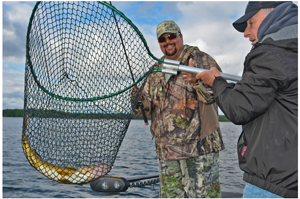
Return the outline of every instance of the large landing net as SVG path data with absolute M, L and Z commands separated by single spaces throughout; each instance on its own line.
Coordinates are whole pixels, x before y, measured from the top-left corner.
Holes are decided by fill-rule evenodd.
M 47 177 L 58 182 L 69 184 L 83 184 L 94 180 L 106 174 L 111 170 L 133 114 L 138 98 L 131 95 L 131 87 L 136 86 L 142 88 L 149 72 L 149 68 L 155 61 L 149 54 L 148 48 L 142 35 L 138 30 L 122 13 L 106 2 L 68 1 L 60 2 L 56 1 L 50 2 L 37 2 L 33 10 L 28 27 L 26 49 L 24 112 L 24 117 L 22 139 L 22 144 L 25 155 L 32 166 Z

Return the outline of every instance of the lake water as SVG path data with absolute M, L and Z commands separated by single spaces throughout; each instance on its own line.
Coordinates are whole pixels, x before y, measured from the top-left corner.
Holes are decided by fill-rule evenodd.
M 25 157 L 21 146 L 22 118 L 15 118 L 3 117 L 3 198 L 96 198 L 100 197 L 111 198 L 146 198 L 153 197 L 158 194 L 159 187 L 159 183 L 143 187 L 130 188 L 126 191 L 121 193 L 106 193 L 96 192 L 91 189 L 89 183 L 82 186 L 62 184 L 48 179 L 31 166 Z M 145 126 L 143 121 L 139 120 L 132 120 L 117 157 L 114 166 L 109 175 L 114 175 L 121 176 L 125 178 L 130 178 L 136 176 L 156 174 L 158 170 L 154 141 L 150 132 L 150 125 Z M 241 132 L 241 126 L 237 126 L 229 122 L 220 122 L 226 149 L 220 152 L 220 175 L 221 189 L 225 192 L 242 193 L 245 184 L 242 178 L 243 172 L 239 169 L 236 151 L 237 140 Z

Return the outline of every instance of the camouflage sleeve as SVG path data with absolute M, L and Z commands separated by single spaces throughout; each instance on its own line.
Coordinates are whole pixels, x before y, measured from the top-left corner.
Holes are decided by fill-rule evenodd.
M 150 104 L 151 100 L 150 89 L 150 77 L 148 77 L 145 84 L 142 92 L 143 98 L 143 100 L 147 100 Z
M 196 48 L 192 51 L 191 56 L 192 59 L 193 57 L 193 63 L 194 67 L 202 68 L 210 70 L 209 69 L 212 67 L 216 67 L 221 73 L 222 71 L 221 69 L 215 60 L 209 55 L 206 53 L 201 51 L 197 48 Z M 199 100 L 205 104 L 210 104 L 215 102 L 215 101 L 212 89 L 211 87 L 205 84 L 204 84 L 202 80 L 199 80 L 198 82 L 193 85 L 195 86 L 193 86 L 196 91 L 198 96 L 198 100 Z

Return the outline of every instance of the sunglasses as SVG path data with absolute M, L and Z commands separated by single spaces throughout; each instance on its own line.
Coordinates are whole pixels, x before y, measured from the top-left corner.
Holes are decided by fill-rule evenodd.
M 178 37 L 176 36 L 180 34 L 181 33 L 171 33 L 166 36 L 162 36 L 158 38 L 158 42 L 161 43 L 167 42 L 166 41 L 167 37 L 169 40 L 172 40 Z

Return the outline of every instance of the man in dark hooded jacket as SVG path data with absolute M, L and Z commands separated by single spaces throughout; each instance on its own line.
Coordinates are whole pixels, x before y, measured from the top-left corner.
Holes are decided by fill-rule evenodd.
M 238 156 L 240 168 L 244 171 L 244 180 L 246 184 L 244 191 L 244 197 L 270 198 L 275 197 L 298 197 L 298 102 L 298 7 L 291 2 L 276 2 L 267 1 L 263 2 L 249 2 L 246 9 L 245 15 L 232 24 L 233 26 L 252 42 L 253 47 L 245 59 L 242 79 L 235 84 L 227 83 L 216 68 L 197 74 L 197 78 L 212 86 L 216 102 L 224 113 L 233 123 L 243 125 L 243 131 L 238 141 Z

